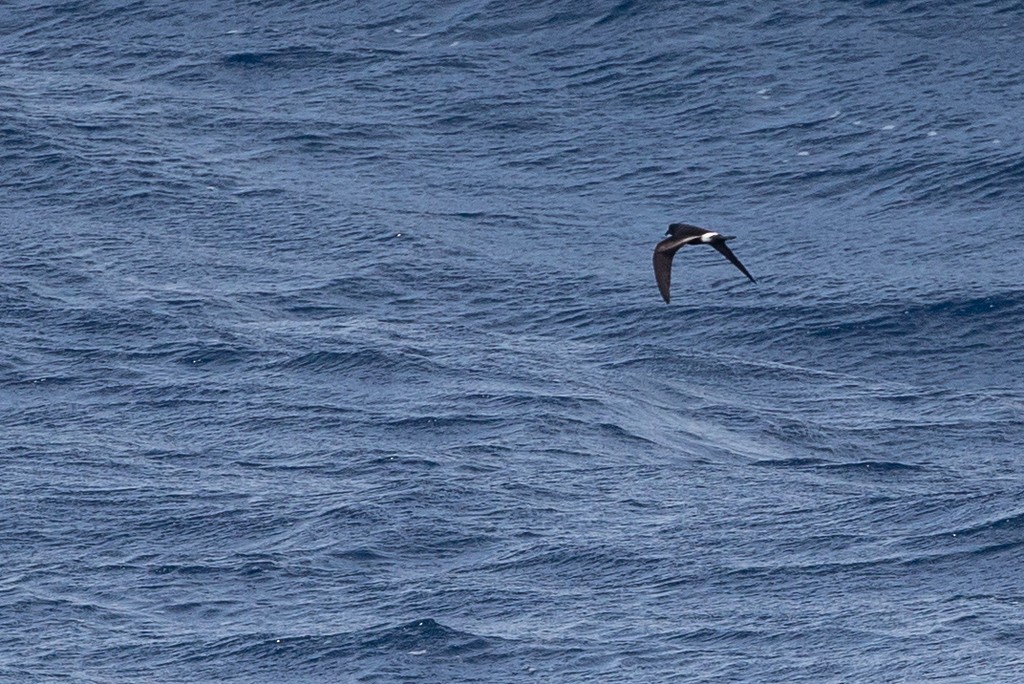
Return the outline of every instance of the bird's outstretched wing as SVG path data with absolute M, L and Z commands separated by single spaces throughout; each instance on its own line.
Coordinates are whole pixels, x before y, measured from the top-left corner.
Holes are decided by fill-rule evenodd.
M 670 291 L 671 269 L 674 255 L 681 247 L 693 240 L 693 235 L 680 238 L 674 237 L 663 240 L 656 245 L 653 256 L 653 264 L 655 276 L 659 290 L 666 303 L 670 302 Z
M 655 276 L 660 293 L 666 303 L 670 302 L 670 291 L 671 269 L 673 254 L 655 251 L 653 257 L 653 263 Z
M 739 260 L 723 241 L 717 241 L 711 243 L 713 247 L 723 255 L 747 277 L 751 281 L 756 283 L 756 281 Z

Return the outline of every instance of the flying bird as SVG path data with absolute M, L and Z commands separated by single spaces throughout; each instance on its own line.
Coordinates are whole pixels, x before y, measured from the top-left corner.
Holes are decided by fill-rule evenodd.
M 724 236 L 718 233 L 688 224 L 675 223 L 670 225 L 666 233 L 667 237 L 656 245 L 653 256 L 653 264 L 655 276 L 660 292 L 666 303 L 670 302 L 670 284 L 672 260 L 678 250 L 687 244 L 709 244 L 724 256 L 753 282 L 757 282 L 725 243 L 736 236 Z

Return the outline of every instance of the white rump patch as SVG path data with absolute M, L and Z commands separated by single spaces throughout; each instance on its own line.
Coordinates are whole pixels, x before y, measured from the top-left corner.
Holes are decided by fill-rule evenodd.
M 700 240 L 704 243 L 708 243 L 712 242 L 713 238 L 718 237 L 720 234 L 716 232 L 710 232 L 701 236 Z

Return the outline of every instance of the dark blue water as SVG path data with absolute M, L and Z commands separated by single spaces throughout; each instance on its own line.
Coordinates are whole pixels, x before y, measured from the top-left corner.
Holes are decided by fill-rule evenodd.
M 114 2 L 4 2 L 0 12 L 0 682 L 827 682 L 1014 681 L 1024 672 L 1024 127 L 1023 4 L 1019 2 L 629 2 L 146 3 Z M 733 249 L 759 281 L 754 286 L 710 248 L 686 248 L 676 257 L 672 305 L 661 302 L 651 271 L 651 249 L 673 220 L 736 234 Z

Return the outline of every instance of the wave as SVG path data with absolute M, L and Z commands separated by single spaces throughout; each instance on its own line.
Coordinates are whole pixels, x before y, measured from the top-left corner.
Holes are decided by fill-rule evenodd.
M 465 682 L 478 665 L 487 665 L 507 674 L 515 655 L 504 640 L 456 629 L 428 617 L 395 625 L 380 625 L 343 632 L 319 632 L 295 636 L 249 633 L 224 638 L 211 643 L 188 645 L 184 643 L 174 645 L 164 666 L 174 670 L 200 671 L 208 676 L 226 677 L 229 682 L 241 677 L 248 681 L 269 671 L 296 676 L 335 676 L 342 670 L 356 681 L 376 681 L 385 676 L 389 681 L 414 681 L 446 675 L 450 680 Z M 229 659 L 235 665 L 229 670 L 222 662 Z

